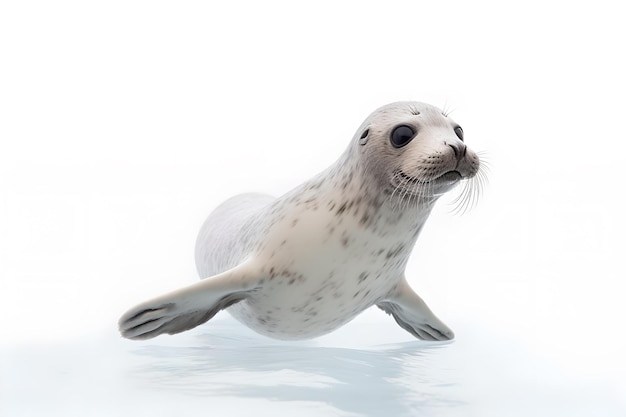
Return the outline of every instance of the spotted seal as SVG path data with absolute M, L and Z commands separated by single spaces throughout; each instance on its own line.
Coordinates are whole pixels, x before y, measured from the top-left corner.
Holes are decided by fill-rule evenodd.
M 209 320 L 220 310 L 227 309 L 236 319 L 257 332 L 277 339 L 300 339 L 320 336 L 344 325 L 365 309 L 375 305 L 391 315 L 400 326 L 418 338 L 426 340 L 449 340 L 455 335 L 408 285 L 404 273 L 410 253 L 435 203 L 440 196 L 461 182 L 470 183 L 480 176 L 480 158 L 464 144 L 463 129 L 437 107 L 417 102 L 397 102 L 379 108 L 365 120 L 340 158 L 326 170 L 279 198 L 258 194 L 239 195 L 226 201 L 211 214 L 200 230 L 196 246 L 196 265 L 202 281 L 142 303 L 126 312 L 119 321 L 120 334 L 129 339 L 147 339 L 164 333 L 173 334 L 190 329 Z

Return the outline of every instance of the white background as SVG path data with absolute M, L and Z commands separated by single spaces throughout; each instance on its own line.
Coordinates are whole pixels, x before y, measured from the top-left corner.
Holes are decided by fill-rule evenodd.
M 449 214 L 451 195 L 441 200 L 421 237 L 407 271 L 413 286 L 457 334 L 457 340 L 431 359 L 476 383 L 479 373 L 492 393 L 482 392 L 482 403 L 449 410 L 465 416 L 470 409 L 483 416 L 519 406 L 491 400 L 511 397 L 532 410 L 599 411 L 612 416 L 623 412 L 626 337 L 624 333 L 624 214 L 622 168 L 626 148 L 623 13 L 611 2 L 323 2 L 168 2 L 160 1 L 55 2 L 5 1 L 0 6 L 0 320 L 1 402 L 14 415 L 38 413 L 24 404 L 38 401 L 60 415 L 99 413 L 92 399 L 37 399 L 55 385 L 78 389 L 60 375 L 72 375 L 72 381 L 90 380 L 105 371 L 64 366 L 75 354 L 85 363 L 115 363 L 122 375 L 99 382 L 104 392 L 126 380 L 125 369 L 136 365 L 135 344 L 116 339 L 116 318 L 135 302 L 195 281 L 193 249 L 196 231 L 212 208 L 234 193 L 256 191 L 280 195 L 335 161 L 361 122 L 376 107 L 395 100 L 419 100 L 452 110 L 451 117 L 463 126 L 467 145 L 488 155 L 490 182 L 478 207 L 462 217 Z M 320 343 L 357 349 L 391 341 L 368 326 L 395 331 L 395 322 L 374 309 Z M 363 415 L 369 412 L 351 408 L 350 391 L 341 392 L 342 405 L 322 397 L 298 408 L 330 415 Z M 493 363 L 512 364 L 530 375 L 528 382 L 517 373 L 497 372 Z M 290 400 L 276 400 L 277 390 L 264 406 L 288 412 Z M 115 399 L 141 410 L 128 390 Z M 355 393 L 366 391 L 369 380 L 353 379 Z M 540 382 L 547 367 L 554 382 L 552 391 Z M 156 339 L 155 343 L 188 343 L 183 337 Z M 241 403 L 213 396 L 226 410 Z M 413 344 L 399 329 L 388 338 Z M 155 394 L 147 387 L 138 395 L 149 404 Z M 478 373 L 452 364 L 475 361 Z M 227 332 L 240 325 L 218 316 Z M 529 395 L 517 398 L 522 379 Z M 41 370 L 59 360 L 54 372 Z M 460 383 L 450 398 L 466 390 Z M 272 360 L 260 354 L 257 365 Z

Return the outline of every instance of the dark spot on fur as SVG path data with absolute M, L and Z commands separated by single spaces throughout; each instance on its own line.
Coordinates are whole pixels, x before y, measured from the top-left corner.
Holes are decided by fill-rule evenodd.
M 358 280 L 358 282 L 361 283 L 367 279 L 369 275 L 367 272 L 363 272 L 359 275 Z
M 347 202 L 344 202 L 339 208 L 337 211 L 337 215 L 340 215 L 346 210 L 347 206 Z
M 395 248 L 387 252 L 386 257 L 388 259 L 392 258 L 397 257 L 404 248 L 404 244 L 400 244 Z

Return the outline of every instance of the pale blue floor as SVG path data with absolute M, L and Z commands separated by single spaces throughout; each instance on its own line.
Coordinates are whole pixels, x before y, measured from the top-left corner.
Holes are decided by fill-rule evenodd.
M 0 348 L 0 416 L 115 416 L 119 415 L 236 416 L 290 415 L 309 416 L 620 416 L 626 415 L 624 403 L 612 386 L 567 375 L 552 364 L 524 351 L 518 344 L 471 325 L 456 329 L 457 339 L 451 343 L 436 344 L 414 341 L 397 330 L 393 321 L 356 322 L 327 337 L 312 341 L 295 343 L 275 341 L 256 335 L 223 313 L 214 322 L 180 335 L 138 343 L 120 339 L 113 331 L 102 339 L 58 344 Z M 381 340 L 393 342 L 380 345 Z

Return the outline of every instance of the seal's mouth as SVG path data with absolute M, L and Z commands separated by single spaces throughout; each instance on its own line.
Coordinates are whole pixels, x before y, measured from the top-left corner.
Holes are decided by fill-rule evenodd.
M 454 182 L 458 181 L 462 179 L 462 177 L 461 173 L 455 170 L 451 170 L 453 171 L 449 171 L 434 179 L 433 181 Z
M 456 182 L 462 179 L 461 173 L 455 170 L 448 171 L 444 173 L 437 177 L 431 179 L 427 179 L 419 178 L 408 175 L 401 170 L 398 171 L 398 176 L 404 180 L 412 183 L 419 184 L 430 184 L 449 183 Z
M 392 197 L 397 196 L 401 199 L 406 199 L 410 200 L 417 196 L 428 198 L 439 196 L 450 190 L 460 182 L 463 178 L 462 174 L 456 170 L 451 170 L 432 178 L 421 178 L 412 176 L 407 174 L 401 170 L 396 170 L 392 178 L 390 185 L 389 193 Z

